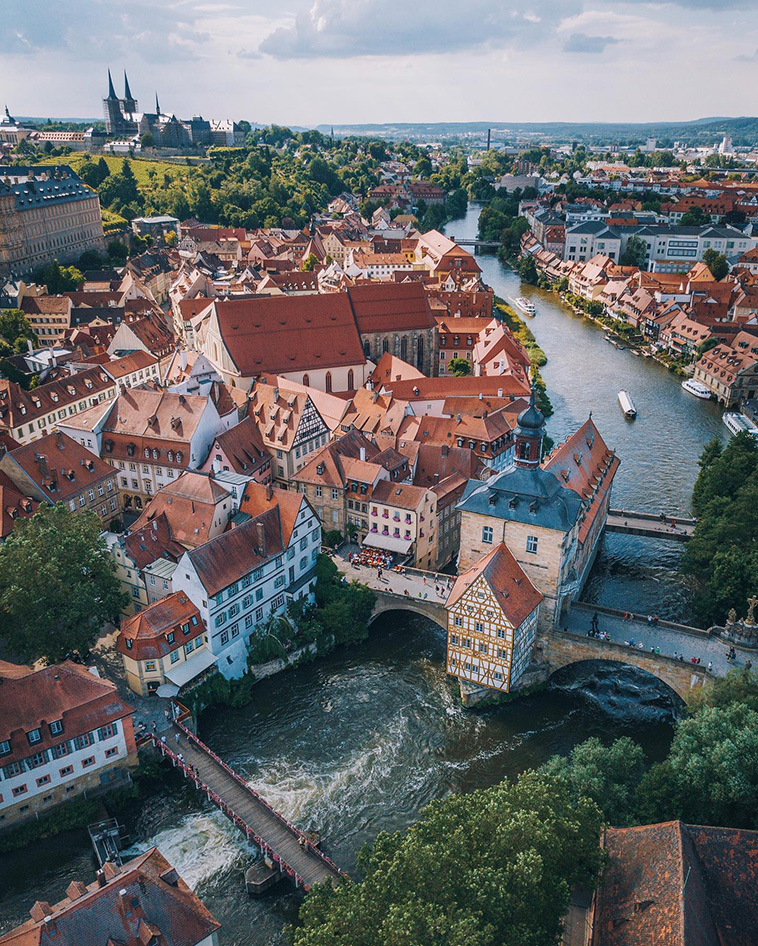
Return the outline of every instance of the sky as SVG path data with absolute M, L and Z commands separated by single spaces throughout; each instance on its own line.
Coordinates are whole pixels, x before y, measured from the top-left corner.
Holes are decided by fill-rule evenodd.
M 0 100 L 14 115 L 101 117 L 109 66 L 121 95 L 124 67 L 141 108 L 151 112 L 157 90 L 162 110 L 186 119 L 193 115 L 301 125 L 380 122 L 491 121 L 676 121 L 708 116 L 758 115 L 758 0 L 455 0 L 0 0 L 4 30 L 0 72 Z

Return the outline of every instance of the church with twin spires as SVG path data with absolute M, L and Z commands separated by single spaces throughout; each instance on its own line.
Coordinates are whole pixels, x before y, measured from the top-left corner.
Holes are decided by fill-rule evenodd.
M 160 148 L 183 149 L 206 145 L 235 146 L 243 144 L 247 132 L 231 120 L 205 120 L 200 115 L 188 120 L 180 120 L 173 114 L 167 114 L 161 111 L 157 93 L 155 97 L 155 112 L 140 112 L 138 102 L 132 93 L 126 71 L 124 69 L 124 93 L 122 98 L 117 95 L 110 70 L 108 70 L 108 93 L 102 102 L 107 134 L 115 138 L 138 141 L 144 134 L 151 133 L 155 146 Z

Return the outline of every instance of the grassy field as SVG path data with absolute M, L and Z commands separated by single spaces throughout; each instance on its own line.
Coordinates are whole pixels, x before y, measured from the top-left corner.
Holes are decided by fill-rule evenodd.
M 160 179 L 166 173 L 173 179 L 184 177 L 189 169 L 187 167 L 166 162 L 137 158 L 131 159 L 127 158 L 130 164 L 138 185 L 144 185 L 149 183 L 148 171 L 153 170 Z M 47 158 L 39 162 L 40 165 L 68 164 L 77 174 L 81 167 L 90 157 L 94 162 L 98 162 L 101 156 L 82 153 L 73 153 L 64 157 L 52 158 Z M 124 158 L 120 156 L 103 155 L 111 173 L 118 173 L 121 168 Z

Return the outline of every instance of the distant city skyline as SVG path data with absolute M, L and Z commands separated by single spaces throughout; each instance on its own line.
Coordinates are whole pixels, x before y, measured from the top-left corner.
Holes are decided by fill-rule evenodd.
M 195 114 L 289 124 L 468 121 L 680 121 L 719 115 L 755 115 L 758 78 L 758 27 L 754 0 L 628 0 L 501 0 L 417 0 L 416 4 L 387 0 L 379 7 L 369 0 L 287 0 L 270 12 L 253 11 L 245 0 L 168 0 L 160 5 L 140 0 L 124 5 L 111 0 L 70 0 L 64 5 L 51 5 L 42 0 L 5 0 L 4 21 L 10 25 L 0 66 L 0 89 L 13 115 L 98 117 L 110 67 L 118 84 L 126 66 L 133 92 L 145 108 L 152 108 L 156 89 L 164 109 L 185 118 Z

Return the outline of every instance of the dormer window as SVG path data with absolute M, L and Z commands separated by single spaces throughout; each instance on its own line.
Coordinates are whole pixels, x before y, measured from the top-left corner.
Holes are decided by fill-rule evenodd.
M 167 456 L 167 458 L 169 462 L 173 462 L 174 460 L 174 456 L 173 451 L 169 450 Z
M 149 448 L 145 448 L 144 451 L 144 457 L 147 459 L 149 459 L 151 454 L 150 455 L 150 450 Z

